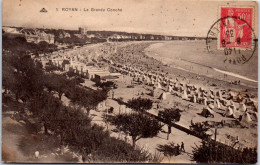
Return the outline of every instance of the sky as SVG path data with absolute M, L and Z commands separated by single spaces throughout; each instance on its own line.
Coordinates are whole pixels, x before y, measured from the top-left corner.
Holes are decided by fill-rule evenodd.
M 128 32 L 148 33 L 168 35 L 191 36 L 196 36 L 205 37 L 211 26 L 215 22 L 220 18 L 220 7 L 225 6 L 250 7 L 254 8 L 253 28 L 255 31 L 256 35 L 258 35 L 257 29 L 258 21 L 257 17 L 258 13 L 258 8 L 257 3 L 248 1 L 244 2 L 237 2 L 233 1 L 229 2 L 225 1 L 194 1 L 154 0 L 3 0 L 3 15 L 2 22 L 3 26 L 11 26 L 37 28 L 48 28 L 77 29 L 81 26 L 85 26 L 89 30 L 123 31 Z M 83 11 L 92 8 L 98 9 L 103 8 L 106 12 L 99 12 Z M 106 8 L 118 9 L 118 8 L 123 10 L 120 12 L 108 12 Z M 62 8 L 77 8 L 79 11 L 62 11 Z M 44 13 L 39 11 L 44 7 L 48 12 Z

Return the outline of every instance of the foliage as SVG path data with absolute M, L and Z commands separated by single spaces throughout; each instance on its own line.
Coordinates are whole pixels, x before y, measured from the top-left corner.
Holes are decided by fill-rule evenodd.
M 126 103 L 124 102 L 122 97 L 120 97 L 116 100 L 119 105 L 124 105 Z
M 172 141 L 171 143 L 162 145 L 158 145 L 156 149 L 160 152 L 161 152 L 165 155 L 163 156 L 167 156 L 169 160 L 172 156 L 176 156 L 180 154 L 179 149 L 179 147 L 174 145 L 174 144 Z
M 205 125 L 205 124 L 198 122 L 200 123 L 191 123 L 190 129 L 198 134 L 198 135 L 204 139 L 206 139 L 210 136 L 205 133 L 210 129 L 210 127 Z
M 15 77 L 16 74 L 14 70 L 15 70 L 10 64 L 5 61 L 3 61 L 2 64 L 2 83 L 3 89 L 11 90 L 15 90 L 13 89 L 16 85 L 17 81 L 16 75 Z
M 129 144 L 124 141 L 121 140 L 113 137 L 108 137 L 110 138 L 105 139 L 105 141 L 96 152 L 94 152 L 92 160 L 94 162 L 104 162 L 109 163 L 107 162 L 116 163 L 116 162 L 125 163 L 130 162 L 135 163 L 135 162 L 139 163 L 143 162 L 147 163 L 148 162 L 155 163 L 159 163 L 159 155 L 153 155 L 144 149 L 139 147 L 135 147 L 135 149 Z
M 73 70 L 69 70 L 66 74 L 69 78 L 71 78 L 78 75 L 76 73 L 75 74 Z
M 77 76 L 73 78 L 72 77 L 71 82 L 72 82 L 76 85 L 79 85 L 80 83 L 84 83 L 84 79 L 81 78 Z
M 127 107 L 128 107 L 138 112 L 143 112 L 152 108 L 152 104 L 153 104 L 152 100 L 144 98 L 139 97 L 137 98 L 133 98 L 127 102 Z
M 71 101 L 72 103 L 84 106 L 88 112 L 88 114 L 90 110 L 95 108 L 99 103 L 107 98 L 107 92 L 102 90 L 98 90 L 88 89 L 82 87 L 78 87 L 74 86 L 74 88 L 69 88 L 69 89 L 65 94 Z
M 95 124 L 90 124 L 91 120 L 78 109 L 66 108 L 65 110 L 60 113 L 57 117 L 58 125 L 60 132 L 61 142 L 64 144 L 68 144 L 74 148 L 75 148 L 81 152 L 84 157 L 92 152 L 93 152 L 103 143 L 104 139 L 109 137 L 108 131 L 104 131 L 104 128 Z
M 164 111 L 160 111 L 158 115 L 159 117 L 163 119 L 164 122 L 170 125 L 173 122 L 174 123 L 179 121 L 181 116 L 180 111 L 181 110 L 177 109 L 172 108 L 170 109 L 165 109 Z
M 65 76 L 61 75 L 51 74 L 46 74 L 45 77 L 44 82 L 45 86 L 48 90 L 49 92 L 54 91 L 58 92 L 59 98 L 61 99 L 62 94 L 66 92 L 67 90 L 69 81 L 67 80 Z
M 71 37 L 69 38 L 56 38 L 56 42 L 67 44 L 76 45 L 80 45 L 78 44 L 82 45 L 85 45 L 87 41 L 87 39 L 81 38 L 76 37 L 75 35 L 71 35 Z
M 32 60 L 27 54 L 36 50 L 33 46 L 37 45 L 27 43 L 22 37 L 19 41 L 17 39 L 12 42 L 4 38 L 3 43 L 4 47 L 3 56 L 3 87 L 8 89 L 16 95 L 16 99 L 22 99 L 27 102 L 22 104 L 23 108 L 32 112 L 32 116 L 25 114 L 23 119 L 31 125 L 36 126 L 38 133 L 43 125 L 45 135 L 41 135 L 48 138 L 45 139 L 48 140 L 51 146 L 58 137 L 59 142 L 56 140 L 55 147 L 67 145 L 75 149 L 85 157 L 90 153 L 95 156 L 94 161 L 101 160 L 123 161 L 127 162 L 148 161 L 154 161 L 157 159 L 146 151 L 139 149 L 135 149 L 125 142 L 111 137 L 107 131 L 102 127 L 92 123 L 90 118 L 80 109 L 76 109 L 69 106 L 67 107 L 62 104 L 61 100 L 53 96 L 52 90 L 58 92 L 60 96 L 63 92 L 73 103 L 83 105 L 89 109 L 93 108 L 101 101 L 105 100 L 107 96 L 106 91 L 100 90 L 94 90 L 77 86 L 83 79 L 74 78 L 76 79 L 67 80 L 65 76 L 53 74 L 44 74 L 40 65 Z M 27 147 L 28 140 L 24 138 L 20 145 L 30 152 L 43 149 L 43 153 L 52 152 L 50 145 L 45 145 L 40 141 L 41 139 L 35 141 L 36 145 L 32 147 Z M 148 120 L 145 129 L 142 134 L 142 137 L 146 137 L 154 135 L 158 132 L 151 132 L 150 127 L 156 127 L 156 121 L 153 121 L 148 124 Z M 46 43 L 40 43 L 46 48 Z M 37 122 L 30 122 L 32 119 Z M 27 144 L 23 144 L 25 140 Z
M 111 116 L 108 118 L 107 119 L 111 124 L 115 125 L 118 130 L 122 131 L 127 135 L 131 136 L 132 138 L 133 146 L 135 146 L 136 141 L 142 138 L 144 138 L 153 137 L 157 135 L 161 129 L 162 126 L 160 124 L 157 120 L 147 116 L 137 113 L 133 113 L 129 114 L 119 114 L 115 116 Z
M 177 109 L 172 108 L 170 109 L 166 109 L 163 111 L 159 111 L 158 117 L 159 117 L 168 125 L 168 129 L 167 140 L 169 139 L 169 135 L 171 132 L 171 124 L 179 121 L 181 116 L 180 111 L 181 110 Z
M 193 151 L 192 158 L 195 161 L 199 163 L 217 163 L 215 162 L 222 163 L 230 163 L 249 164 L 255 164 L 257 161 L 257 152 L 256 148 L 245 148 L 240 150 L 234 149 L 234 148 L 220 143 L 216 143 L 213 141 L 202 141 L 202 144 L 199 146 L 193 147 Z
M 52 65 L 46 65 L 45 67 L 45 71 L 48 72 L 52 72 L 57 70 L 61 70 L 56 66 L 51 64 Z
M 24 37 L 18 37 L 12 38 L 8 36 L 4 35 L 2 39 L 3 43 L 3 49 L 12 51 L 12 52 L 16 53 L 20 52 L 25 53 L 27 52 L 35 54 L 44 53 L 50 53 L 57 50 L 57 46 L 53 44 L 48 44 L 48 43 L 44 41 L 39 43 L 39 44 L 32 43 L 28 43 Z
M 106 81 L 108 82 L 96 82 L 96 86 L 101 88 L 105 90 L 113 88 L 116 88 L 116 84 L 115 83 L 111 81 Z
M 21 54 L 19 55 L 14 54 L 10 53 L 3 53 L 3 85 L 14 92 L 17 100 L 22 99 L 23 101 L 27 101 L 30 96 L 36 95 L 42 91 L 43 87 L 43 74 L 42 70 L 39 65 L 36 64 L 38 63 L 34 63 L 30 56 Z M 15 76 L 11 79 L 10 77 L 11 75 Z

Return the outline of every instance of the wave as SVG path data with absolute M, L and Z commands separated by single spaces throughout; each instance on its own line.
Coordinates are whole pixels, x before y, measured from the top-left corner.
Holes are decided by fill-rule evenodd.
M 228 75 L 238 78 L 253 82 L 257 83 L 258 81 L 251 79 L 241 75 L 234 73 L 226 71 L 221 70 L 216 68 L 211 68 L 214 70 Z

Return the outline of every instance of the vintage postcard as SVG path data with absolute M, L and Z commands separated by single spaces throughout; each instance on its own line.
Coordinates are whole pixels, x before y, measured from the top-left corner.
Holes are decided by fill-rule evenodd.
M 173 0 L 28 0 L 3 0 L 2 14 L 2 163 L 151 163 L 220 164 L 257 164 L 258 128 L 258 3 L 254 1 L 233 1 L 195 0 L 189 1 Z

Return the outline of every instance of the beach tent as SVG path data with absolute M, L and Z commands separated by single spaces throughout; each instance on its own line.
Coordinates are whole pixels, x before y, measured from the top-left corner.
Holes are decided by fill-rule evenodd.
M 208 106 L 207 108 L 203 108 L 202 112 L 201 113 L 202 116 L 206 117 L 206 118 L 210 116 L 213 117 L 214 117 L 214 111 L 212 111 Z
M 230 104 L 233 106 L 235 106 L 234 102 L 232 101 L 234 100 L 230 100 Z
M 193 95 L 193 102 L 196 103 L 197 103 L 197 99 L 196 95 Z
M 166 92 L 163 92 L 159 97 L 160 100 L 166 100 L 167 99 L 167 95 Z
M 202 98 L 201 97 L 201 93 L 199 92 L 197 92 L 198 99 Z
M 222 98 L 222 93 L 219 89 L 218 94 L 219 98 L 223 99 Z
M 215 96 L 215 91 L 211 89 L 209 89 L 211 95 Z
M 158 81 L 157 88 L 159 89 L 163 88 L 162 87 L 160 83 Z
M 219 99 L 215 99 L 214 102 L 214 107 L 215 107 L 219 109 L 221 108 L 221 107 Z
M 187 91 L 185 89 L 183 92 L 182 99 L 187 100 L 188 100 L 188 98 Z
M 185 90 L 181 85 L 180 90 L 180 92 Z
M 176 82 L 175 87 L 175 88 L 179 88 L 180 86 L 178 82 Z
M 171 84 L 172 83 L 174 83 L 177 82 L 173 79 L 170 79 Z
M 235 118 L 235 116 L 234 112 L 231 107 L 228 107 L 224 114 L 226 117 L 231 117 Z
M 242 112 L 245 112 L 247 108 L 245 104 L 244 103 L 240 103 L 238 110 Z
M 215 108 L 213 104 L 209 104 L 208 107 L 212 110 Z
M 232 100 L 227 100 L 223 99 L 225 102 L 225 106 L 229 106 L 233 105 L 232 102 Z
M 233 91 L 229 91 L 230 96 L 234 97 L 237 96 L 237 93 Z
M 253 102 L 253 109 L 254 111 L 258 111 L 258 100 L 257 99 L 249 98 L 249 100 Z
M 213 99 L 216 97 L 212 94 L 210 94 L 210 98 Z
M 172 86 L 169 85 L 168 88 L 168 92 L 172 92 Z
M 151 82 L 150 78 L 147 78 L 146 80 L 146 84 L 148 84 L 148 86 Z
M 254 114 L 253 114 L 256 120 L 258 119 L 258 112 L 254 112 Z
M 167 81 L 164 80 L 162 83 L 165 85 L 167 85 Z
M 207 93 L 207 97 L 211 97 L 212 94 L 210 90 L 207 90 L 206 93 Z
M 206 92 L 202 92 L 202 96 L 207 97 L 207 93 Z
M 246 123 L 248 123 L 252 121 L 252 119 L 249 114 L 250 113 L 245 112 L 242 117 L 241 122 Z
M 230 106 L 232 109 L 234 113 L 237 109 L 235 105 L 232 105 Z
M 205 97 L 203 97 L 203 104 L 206 105 L 207 105 L 207 98 Z
M 191 92 L 190 88 L 187 88 L 187 91 L 190 92 Z

